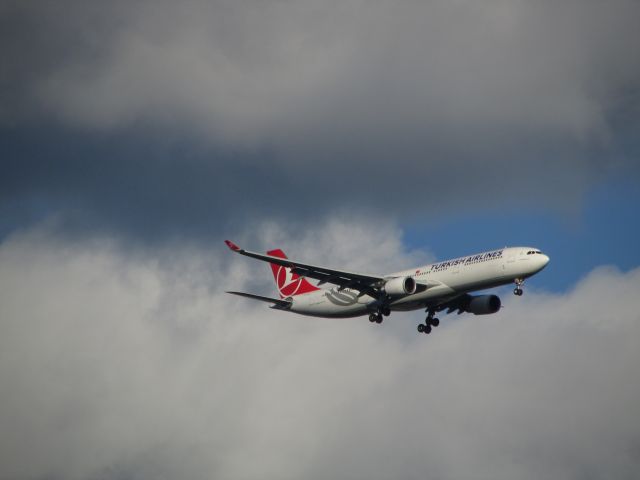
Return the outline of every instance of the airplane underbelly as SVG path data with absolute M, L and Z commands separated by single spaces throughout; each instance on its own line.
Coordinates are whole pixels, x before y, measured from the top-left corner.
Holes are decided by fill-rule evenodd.
M 301 296 L 298 298 L 294 297 L 291 311 L 305 315 L 324 317 L 345 318 L 359 316 L 364 314 L 368 311 L 365 299 L 349 292 L 340 292 L 333 289 L 325 292 L 318 296 Z

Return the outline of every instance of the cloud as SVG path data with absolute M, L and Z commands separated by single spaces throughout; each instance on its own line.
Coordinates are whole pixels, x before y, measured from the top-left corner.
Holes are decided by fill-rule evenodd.
M 634 19 L 638 17 L 638 2 L 619 0 L 602 4 L 514 2 L 324 2 L 200 2 L 69 2 L 52 6 L 18 2 L 4 6 L 2 31 L 4 123 L 12 126 L 3 163 L 7 218 L 20 208 L 38 212 L 42 206 L 85 224 L 96 218 L 99 224 L 141 235 L 160 224 L 171 234 L 189 229 L 195 234 L 208 217 L 228 219 L 230 205 L 254 217 L 265 213 L 304 221 L 311 210 L 321 217 L 342 208 L 409 220 L 431 218 L 459 208 L 486 210 L 517 201 L 521 206 L 576 211 L 586 190 L 604 174 L 616 172 L 638 179 L 637 154 L 640 64 L 627 48 L 640 42 Z
M 142 3 L 132 6 L 76 6 L 72 20 L 51 18 L 53 12 L 39 8 L 28 12 L 51 28 L 61 24 L 75 26 L 81 38 L 77 50 L 100 54 L 69 56 L 34 84 L 44 103 L 70 122 L 83 126 L 115 128 L 138 119 L 187 122 L 190 128 L 200 129 L 224 141 L 243 145 L 266 141 L 293 148 L 301 134 L 311 135 L 310 143 L 319 144 L 336 135 L 355 137 L 381 135 L 424 143 L 424 133 L 434 130 L 431 140 L 465 131 L 475 136 L 531 131 L 581 139 L 606 134 L 606 102 L 617 99 L 624 89 L 637 84 L 640 64 L 628 57 L 616 55 L 637 33 L 632 19 L 638 8 L 636 2 L 618 1 L 614 6 L 582 5 L 578 13 L 572 5 L 542 5 L 519 2 L 401 4 L 350 2 L 335 2 L 318 7 L 312 2 L 286 4 L 279 2 L 192 2 L 185 5 Z M 77 23 L 99 21 L 115 27 L 93 33 Z M 95 34 L 101 42 L 90 42 Z
M 637 375 L 639 322 L 636 296 L 640 283 L 640 269 L 624 273 L 608 267 L 598 268 L 566 294 L 554 295 L 535 290 L 535 279 L 523 298 L 505 297 L 505 308 L 493 317 L 449 316 L 430 338 L 415 332 L 418 314 L 395 314 L 378 327 L 363 319 L 332 321 L 291 316 L 223 293 L 229 287 L 267 293 L 273 291 L 267 268 L 218 248 L 204 249 L 184 246 L 140 252 L 125 250 L 108 237 L 79 241 L 62 240 L 44 228 L 12 235 L 0 245 L 0 420 L 3 432 L 0 451 L 3 478 L 316 478 L 339 477 L 362 478 L 572 478 L 609 475 L 630 479 L 637 473 L 640 443 L 640 389 Z M 260 248 L 282 242 L 291 256 L 354 268 L 379 268 L 421 261 L 420 254 L 404 250 L 399 229 L 360 224 L 351 229 L 339 221 L 318 226 L 316 235 L 295 233 L 276 223 L 259 225 L 257 233 L 239 236 Z M 356 253 L 348 245 L 362 245 Z

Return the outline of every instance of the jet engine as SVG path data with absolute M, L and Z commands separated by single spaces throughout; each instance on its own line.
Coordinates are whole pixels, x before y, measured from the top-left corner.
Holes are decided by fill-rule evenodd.
M 464 310 L 475 315 L 493 314 L 500 310 L 501 306 L 501 302 L 499 297 L 495 295 L 480 295 L 476 296 L 471 296 Z
M 389 280 L 385 283 L 384 288 L 385 293 L 392 296 L 397 295 L 408 295 L 412 294 L 416 292 L 417 286 L 415 281 L 412 277 L 408 276 L 406 277 L 400 277 L 394 278 Z

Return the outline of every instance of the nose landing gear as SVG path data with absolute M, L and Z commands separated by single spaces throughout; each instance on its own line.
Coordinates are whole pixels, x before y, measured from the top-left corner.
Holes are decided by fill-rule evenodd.
M 516 287 L 513 292 L 515 296 L 522 296 L 523 294 L 523 289 L 521 288 L 524 283 L 524 279 L 516 278 L 515 281 Z

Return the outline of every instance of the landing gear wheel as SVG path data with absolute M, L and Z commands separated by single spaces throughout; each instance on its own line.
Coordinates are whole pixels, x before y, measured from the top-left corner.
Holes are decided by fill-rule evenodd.
M 388 307 L 383 307 L 381 310 L 382 315 L 387 316 L 389 316 L 391 312 L 390 308 Z
M 515 284 L 516 286 L 514 290 L 514 294 L 517 296 L 522 296 L 523 292 L 522 288 L 521 288 L 524 282 L 524 279 L 518 278 L 515 279 Z
M 376 323 L 381 324 L 383 320 L 383 316 L 379 314 L 376 317 Z
M 439 320 L 434 317 L 436 311 L 430 308 L 427 308 L 427 316 L 425 320 L 424 324 L 419 325 L 418 330 L 423 333 L 428 334 L 432 331 L 432 326 L 436 326 L 439 325 Z
M 372 323 L 376 322 L 378 317 L 377 314 L 373 313 L 372 312 L 369 316 L 369 321 Z
M 417 328 L 418 332 L 423 333 L 425 329 L 425 325 L 423 324 L 418 324 Z

